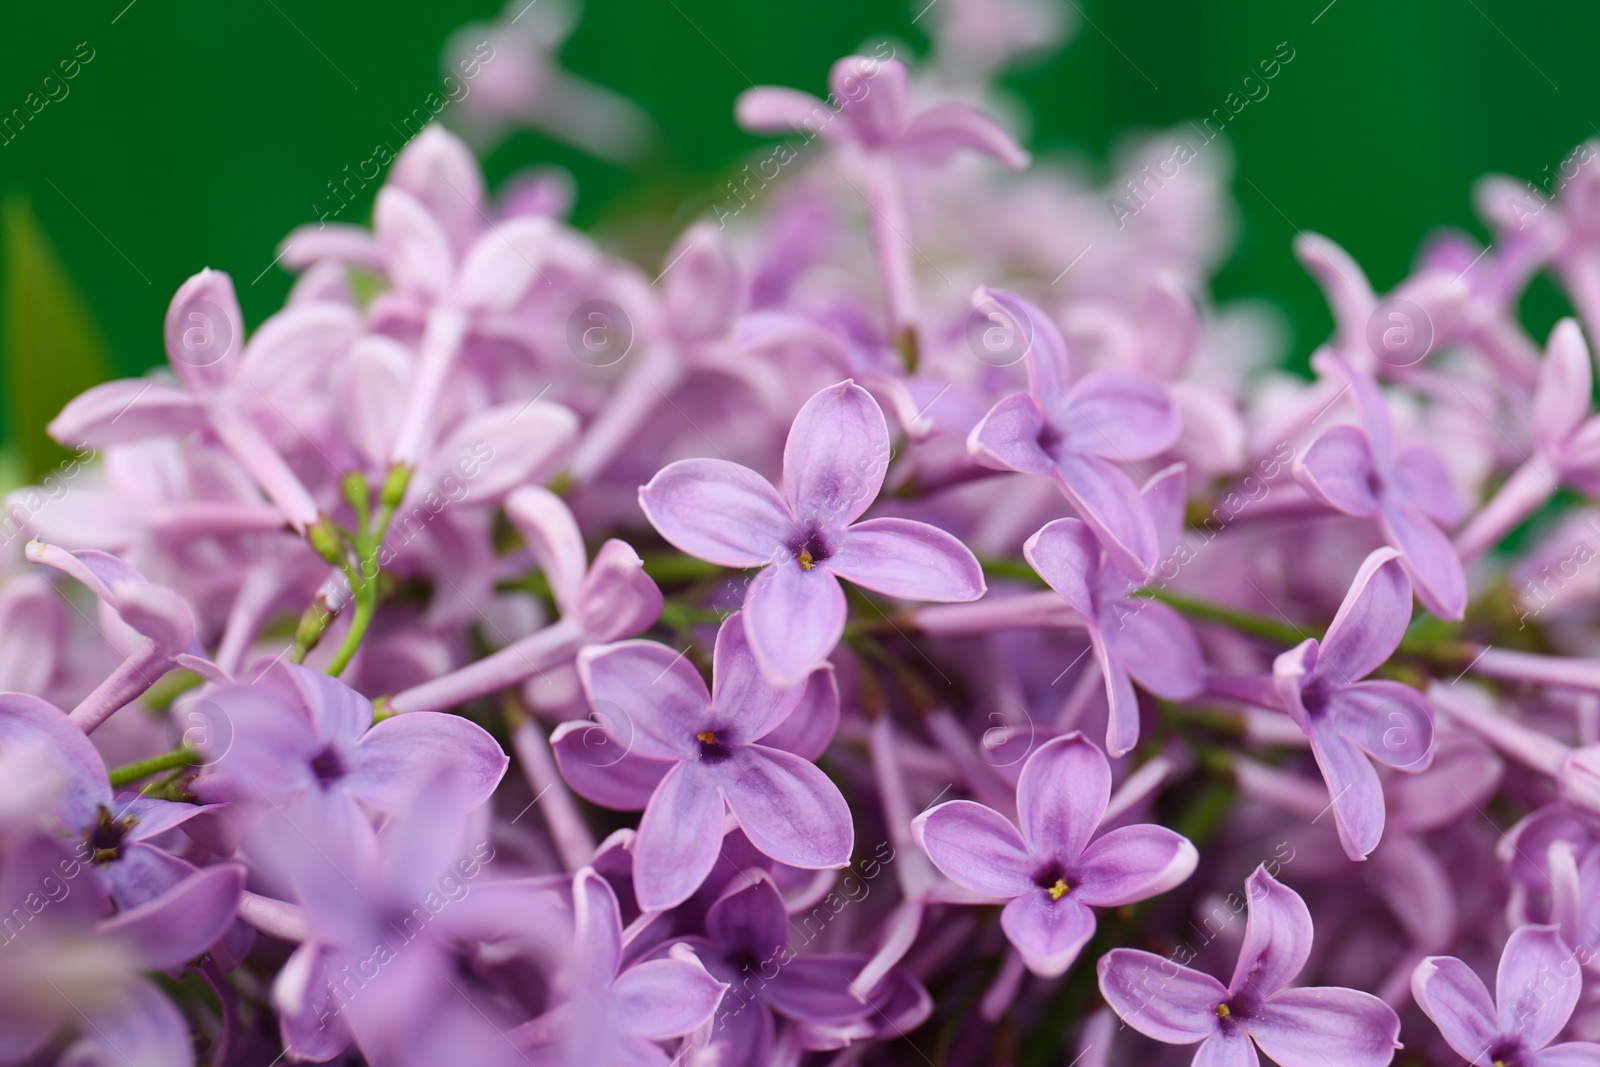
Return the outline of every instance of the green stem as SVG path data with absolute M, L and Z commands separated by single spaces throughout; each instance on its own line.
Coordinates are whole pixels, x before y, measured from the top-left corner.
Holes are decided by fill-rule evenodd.
M 164 772 L 194 766 L 201 762 L 200 753 L 185 747 L 148 759 L 127 764 L 111 769 L 109 773 L 110 784 L 115 788 Z
M 1145 588 L 1132 595 L 1153 599 L 1166 604 L 1183 614 L 1196 618 L 1222 623 L 1245 633 L 1292 647 L 1314 634 L 1309 634 L 1290 623 L 1239 611 L 1171 592 Z
M 389 472 L 380 490 L 377 514 L 369 526 L 370 510 L 359 503 L 353 504 L 358 515 L 359 526 L 355 535 L 349 539 L 355 551 L 355 563 L 347 560 L 341 564 L 351 587 L 354 604 L 350 627 L 326 670 L 329 675 L 337 677 L 346 668 L 360 646 L 375 614 L 378 600 L 379 556 L 387 531 L 395 513 L 404 498 L 411 474 L 406 466 L 396 466 Z M 347 494 L 354 499 L 363 495 L 347 485 Z

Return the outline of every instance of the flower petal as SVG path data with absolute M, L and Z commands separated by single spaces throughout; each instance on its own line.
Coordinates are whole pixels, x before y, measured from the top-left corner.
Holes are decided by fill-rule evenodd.
M 1150 599 L 1126 599 L 1115 602 L 1100 620 L 1100 634 L 1115 659 L 1140 686 L 1158 697 L 1170 700 L 1188 700 L 1198 695 L 1204 685 L 1205 667 L 1199 643 L 1189 622 L 1169 605 Z
M 1412 975 L 1411 988 L 1416 1002 L 1437 1027 L 1447 1043 L 1468 1062 L 1476 1060 L 1499 1039 L 1499 1032 L 1495 1005 L 1482 980 L 1462 960 L 1446 956 L 1433 956 L 1420 961 Z
M 1368 755 L 1400 770 L 1414 772 L 1426 770 L 1431 763 L 1434 741 L 1434 711 L 1422 693 L 1399 682 L 1383 680 L 1362 682 L 1339 690 L 1330 696 L 1328 712 L 1339 732 Z
M 783 488 L 789 508 L 803 531 L 837 532 L 856 520 L 876 498 L 882 485 L 891 451 L 887 427 L 882 411 L 869 392 L 848 379 L 813 395 L 797 413 L 786 440 L 783 462 Z
M 349 755 L 348 774 L 339 784 L 366 803 L 388 812 L 402 811 L 412 796 L 434 776 L 441 763 L 461 779 L 461 801 L 473 809 L 487 801 L 503 778 L 510 760 L 487 730 L 458 715 L 424 711 L 394 716 L 372 726 Z
M 206 405 L 192 394 L 175 386 L 151 379 L 126 379 L 97 385 L 72 399 L 47 426 L 48 433 L 58 443 L 83 450 L 96 449 L 150 437 L 182 434 L 206 425 Z
M 789 557 L 763 569 L 752 581 L 746 594 L 743 614 L 750 645 L 764 673 L 777 685 L 797 684 L 830 655 L 842 635 L 847 613 L 845 596 L 836 577 L 822 566 L 805 571 L 795 559 Z
M 842 534 L 840 545 L 824 565 L 835 574 L 865 588 L 900 599 L 939 602 L 962 602 L 978 599 L 985 591 L 984 573 L 976 558 L 961 540 L 939 528 L 923 522 L 891 517 L 866 520 L 852 525 Z
M 244 323 L 231 279 L 227 273 L 206 269 L 186 280 L 172 298 L 164 322 L 164 335 L 169 361 L 173 370 L 189 390 L 202 395 L 220 388 L 237 374 L 245 341 Z
M 1600 1067 L 1600 1044 L 1584 1041 L 1576 1041 L 1548 1046 L 1539 1052 L 1536 1059 L 1536 1067 Z
M 1504 1034 L 1519 1034 L 1528 1048 L 1539 1049 L 1552 1041 L 1566 1025 L 1577 1003 L 1583 984 L 1580 962 L 1553 926 L 1523 926 L 1512 932 L 1503 950 L 1496 980 L 1496 996 L 1500 1031 Z
M 790 938 L 787 913 L 782 895 L 767 873 L 759 872 L 749 879 L 736 879 L 706 912 L 705 931 L 724 948 L 736 953 L 745 953 L 764 964 L 788 946 Z
M 1397 459 L 1393 475 L 1393 483 L 1400 496 L 1444 528 L 1451 528 L 1461 521 L 1466 511 L 1466 506 L 1450 473 L 1435 450 L 1427 447 L 1418 446 L 1404 450 Z
M 763 673 L 750 646 L 742 613 L 734 613 L 723 620 L 716 635 L 713 657 L 713 682 L 711 694 L 711 717 L 706 729 L 715 729 L 725 743 L 742 744 L 757 740 L 792 713 L 805 691 L 804 683 L 782 687 L 773 685 Z
M 1008 939 L 1021 955 L 1029 970 L 1040 977 L 1053 978 L 1064 974 L 1076 960 L 1082 949 L 1094 935 L 1096 924 L 1093 912 L 1069 896 L 1054 901 L 1044 889 L 1036 889 L 1014 898 L 1001 911 L 1001 926 Z
M 1413 581 L 1418 599 L 1442 621 L 1458 621 L 1463 617 L 1467 599 L 1465 575 L 1459 556 L 1449 539 L 1431 519 L 1409 504 L 1389 502 L 1379 511 L 1379 522 L 1387 541 L 1403 553 L 1402 563 Z
M 1077 519 L 1058 519 L 1047 524 L 1028 538 L 1023 547 L 1025 557 L 1035 571 L 1073 608 L 1091 622 L 1097 618 L 1093 594 L 1100 570 L 1100 544 L 1087 524 Z
M 660 782 L 677 762 L 650 758 L 629 750 L 629 736 L 618 736 L 602 724 L 587 719 L 560 723 L 551 736 L 551 744 L 559 771 L 569 786 L 586 799 L 603 807 L 625 811 L 643 811 Z
M 841 712 L 838 682 L 831 664 L 812 671 L 799 702 L 792 712 L 777 726 L 755 739 L 768 747 L 783 749 L 814 762 L 826 751 L 838 728 Z
M 572 959 L 578 982 L 587 986 L 603 988 L 613 981 L 622 963 L 622 931 L 619 905 L 614 891 L 608 882 L 591 867 L 585 867 L 574 874 L 572 890 L 573 897 L 574 935 Z
M 1386 812 L 1381 783 L 1366 754 L 1343 735 L 1332 722 L 1313 720 L 1309 734 L 1313 755 L 1327 785 L 1332 809 L 1342 845 L 1350 859 L 1364 859 L 1379 843 L 1384 828 Z
M 782 863 L 806 869 L 838 868 L 848 864 L 854 841 L 850 809 L 838 787 L 814 765 L 789 752 L 758 745 L 736 747 L 727 761 L 716 766 L 716 778 L 729 807 L 752 844 L 761 852 Z
M 834 110 L 814 95 L 786 87 L 760 86 L 744 90 L 737 99 L 735 109 L 736 122 L 751 133 L 798 133 L 807 131 L 827 134 L 835 116 Z
M 1017 800 L 1022 834 L 1033 852 L 1069 865 L 1078 858 L 1097 829 L 1109 799 L 1112 773 L 1105 755 L 1079 732 L 1048 741 L 1029 756 L 1018 777 Z
M 1306 987 L 1280 992 L 1258 1008 L 1253 1018 L 1243 1024 L 1263 1052 L 1281 1067 L 1324 1067 L 1331 1062 L 1344 1067 L 1384 1067 L 1392 1062 L 1401 1024 L 1394 1010 L 1377 997 L 1361 991 L 1337 987 Z
M 640 505 L 649 521 L 666 540 L 688 554 L 726 567 L 753 567 L 765 564 L 777 554 L 788 554 L 788 544 L 800 535 L 782 499 L 767 481 L 748 468 L 722 460 L 693 459 L 674 462 L 661 469 L 639 492 Z
M 1378 508 L 1378 499 L 1373 487 L 1374 465 L 1367 438 L 1357 426 L 1341 425 L 1329 429 L 1317 438 L 1294 463 L 1293 475 L 1312 497 L 1329 507 L 1348 514 L 1363 516 L 1372 515 Z
M 162 992 L 144 979 L 131 979 L 124 985 L 117 999 L 106 1005 L 88 1008 L 84 1016 L 83 1037 L 69 1049 L 60 1062 L 78 1065 L 84 1064 L 127 1065 L 134 1067 L 190 1067 L 195 1063 L 193 1041 L 189 1027 L 182 1014 Z
M 1260 1061 L 1255 1045 L 1246 1034 L 1237 1030 L 1217 1033 L 1203 1043 L 1197 1051 L 1189 1067 L 1259 1067 Z
M 220 864 L 199 872 L 157 898 L 124 911 L 98 925 L 98 934 L 125 950 L 140 969 L 165 970 L 179 967 L 211 947 L 233 921 L 245 882 L 245 870 L 236 864 Z
M 706 729 L 711 716 L 709 695 L 700 674 L 681 652 L 652 641 L 634 640 L 585 649 L 578 657 L 578 672 L 592 711 L 618 738 L 633 739 L 630 749 L 652 759 L 681 759 L 698 754 L 694 735 Z
M 655 959 L 632 966 L 618 978 L 611 992 L 612 1017 L 623 1035 L 660 1040 L 688 1033 L 711 1019 L 727 987 L 709 974 L 703 966 L 678 959 Z
M 1361 565 L 1320 645 L 1319 656 L 1311 678 L 1325 678 L 1338 685 L 1349 685 L 1367 676 L 1388 660 L 1398 646 L 1410 621 L 1411 609 L 1411 587 L 1394 549 L 1380 548 L 1368 555 Z
M 1029 392 L 1046 422 L 1056 424 L 1064 421 L 1070 365 L 1065 341 L 1053 320 L 1034 304 L 1009 291 L 989 288 L 978 288 L 971 299 L 975 308 L 988 313 L 992 320 L 1001 315 L 1011 320 L 1010 328 L 1025 344 L 1025 357 L 1029 380 Z
M 1044 426 L 1043 417 L 1035 400 L 1026 393 L 1016 393 L 999 400 L 969 433 L 967 444 L 970 454 L 980 463 L 991 468 L 1045 476 L 1052 474 L 1055 469 L 1054 462 L 1038 443 Z
M 1005 817 L 985 806 L 969 800 L 955 800 L 942 803 L 918 815 L 912 825 L 914 837 L 940 871 L 963 887 L 986 896 L 1005 899 L 1036 889 L 1032 876 L 1033 861 L 1026 843 L 1016 828 Z
M 653 624 L 660 616 L 664 601 L 661 591 L 644 569 L 643 563 L 633 548 L 624 542 L 614 538 L 606 541 L 598 551 L 578 590 L 576 618 L 592 641 L 612 641 L 637 634 Z
M 1560 320 L 1551 332 L 1539 373 L 1533 401 L 1532 429 L 1535 442 L 1542 454 L 1553 456 L 1588 415 L 1592 401 L 1592 378 L 1591 357 L 1577 322 L 1572 317 Z
M 1164 826 L 1141 824 L 1122 827 L 1111 831 L 1089 844 L 1073 869 L 1077 884 L 1073 886 L 1074 896 L 1085 904 L 1114 907 L 1141 901 L 1165 892 L 1187 880 L 1198 864 L 1198 852 L 1188 839 Z
M 1229 991 L 1214 977 L 1177 964 L 1173 960 L 1144 951 L 1116 947 L 1101 958 L 1097 966 L 1101 993 L 1123 1022 L 1151 1038 L 1171 1044 L 1191 1044 L 1220 1034 L 1216 1007 L 1229 999 Z
M 1157 562 L 1159 544 L 1153 520 L 1138 489 L 1123 471 L 1108 461 L 1095 456 L 1061 453 L 1057 460 L 1058 484 L 1085 522 L 1091 527 L 1118 568 L 1131 575 L 1141 575 Z
M 693 894 L 705 880 L 716 864 L 723 836 L 724 804 L 715 780 L 698 761 L 679 762 L 660 783 L 646 808 L 637 833 L 634 857 L 634 888 L 641 910 L 656 911 L 676 906 Z
M 1168 449 L 1177 440 L 1180 428 L 1177 412 L 1165 387 L 1158 381 L 1132 373 L 1103 370 L 1089 373 L 1072 387 L 1066 398 L 1066 415 L 1062 448 L 1123 463 L 1148 457 Z
M 965 149 L 987 155 L 1014 170 L 1026 168 L 1030 158 L 1005 129 L 987 115 L 977 109 L 957 103 L 944 103 L 929 107 L 917 114 L 907 125 L 902 140 L 905 151 L 918 160 L 934 164 L 942 163 L 958 151 Z
M 1296 977 L 1305 966 L 1312 945 L 1313 925 L 1309 911 L 1301 897 L 1279 882 L 1261 866 L 1246 881 L 1248 908 L 1245 937 L 1228 991 L 1231 997 L 1248 992 L 1259 998 L 1271 997 Z
M 829 84 L 833 100 L 839 102 L 843 113 L 864 143 L 875 146 L 887 144 L 899 136 L 906 123 L 908 81 L 906 65 L 895 59 L 883 60 L 868 56 L 847 56 L 835 62 L 829 72 Z
M 567 504 L 556 494 L 541 486 L 528 486 L 516 490 L 507 497 L 504 507 L 507 518 L 522 536 L 550 587 L 556 604 L 565 616 L 576 610 L 579 589 L 588 570 L 587 554 L 579 525 Z

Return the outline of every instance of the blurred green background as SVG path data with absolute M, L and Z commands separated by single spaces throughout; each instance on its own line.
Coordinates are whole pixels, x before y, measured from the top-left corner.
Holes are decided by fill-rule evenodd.
M 173 289 L 202 265 L 232 272 L 251 327 L 282 303 L 290 278 L 270 265 L 278 241 L 326 196 L 326 183 L 365 158 L 440 82 L 440 45 L 460 24 L 496 14 L 494 0 L 347 0 L 334 4 L 297 0 L 96 0 L 75 4 L 6 4 L 0 15 L 0 114 L 9 113 L 86 42 L 94 58 L 0 153 L 0 195 L 7 196 L 2 247 L 5 437 L 36 467 L 40 426 L 95 375 L 136 373 L 162 359 L 160 320 Z M 1480 233 L 1468 196 L 1474 178 L 1493 170 L 1542 181 L 1581 139 L 1600 134 L 1599 5 L 1548 0 L 1244 0 L 1062 0 L 1079 29 L 1063 53 L 1009 80 L 1035 110 L 1034 150 L 1066 146 L 1101 158 L 1129 128 L 1169 125 L 1209 113 L 1285 40 L 1296 58 L 1229 126 L 1243 226 L 1236 254 L 1217 281 L 1220 297 L 1265 296 L 1284 308 L 1299 360 L 1326 334 L 1331 321 L 1318 293 L 1289 253 L 1296 227 L 1335 237 L 1364 264 L 1381 290 L 1398 281 L 1430 228 L 1456 224 Z M 563 55 L 566 66 L 638 100 L 660 124 L 668 147 L 640 171 L 605 165 L 530 133 L 507 142 L 487 162 L 491 183 L 529 162 L 557 162 L 576 173 L 583 225 L 663 203 L 684 222 L 754 141 L 733 124 L 732 99 L 753 81 L 821 90 L 831 60 L 884 34 L 920 52 L 928 43 L 913 20 L 928 0 L 646 0 L 591 0 Z M 1542 284 L 1523 311 L 1541 335 L 1562 305 Z M 342 219 L 363 220 L 374 188 Z

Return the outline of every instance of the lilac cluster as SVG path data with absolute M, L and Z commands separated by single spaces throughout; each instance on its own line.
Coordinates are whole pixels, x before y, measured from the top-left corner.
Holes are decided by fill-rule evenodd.
M 247 335 L 230 278 L 205 269 L 178 289 L 164 325 L 168 368 L 80 395 L 50 425 L 59 443 L 98 454 L 64 487 L 12 493 L 7 511 L 31 536 L 0 585 L 0 1064 L 260 1065 L 301 1061 L 565 1067 L 1047 1063 L 1316 1067 L 1600 1065 L 1600 579 L 1576 497 L 1600 490 L 1590 330 L 1600 330 L 1600 175 L 1583 169 L 1550 200 L 1506 178 L 1480 188 L 1492 246 L 1445 234 L 1386 297 L 1332 241 L 1302 234 L 1295 251 L 1326 292 L 1338 325 L 1304 379 L 1279 372 L 1271 318 L 1207 294 L 1229 236 L 1221 154 L 1197 158 L 1128 219 L 1077 169 L 1030 157 L 983 108 L 996 70 L 1062 32 L 1029 3 L 944 0 L 939 48 L 916 73 L 884 47 L 836 63 L 827 98 L 755 87 L 736 103 L 741 124 L 781 138 L 773 180 L 687 230 L 648 271 L 562 221 L 570 198 L 551 174 L 520 176 L 493 198 L 466 143 L 432 125 L 397 154 L 367 228 L 323 221 L 290 234 L 280 260 L 299 275 L 286 306 Z M 623 156 L 636 112 L 553 67 L 557 28 L 509 15 L 469 36 L 496 41 L 495 64 L 460 109 L 480 137 L 535 118 Z M 1522 289 L 1544 271 L 1577 309 L 1538 346 L 1516 315 Z M 1157 133 L 1119 162 L 1132 175 L 1169 148 Z

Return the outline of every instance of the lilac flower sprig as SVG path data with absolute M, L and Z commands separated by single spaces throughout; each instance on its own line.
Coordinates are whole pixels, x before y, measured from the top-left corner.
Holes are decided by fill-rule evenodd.
M 1098 962 L 1100 991 L 1123 1022 L 1160 1042 L 1182 1045 L 1199 1044 L 1195 1065 L 1247 1065 L 1257 1063 L 1256 1047 L 1283 1067 L 1321 1067 L 1330 1061 L 1351 1067 L 1382 1067 L 1392 1062 L 1401 1025 L 1395 1011 L 1371 994 L 1341 987 L 1288 987 L 1305 967 L 1312 947 L 1312 917 L 1302 898 L 1262 869 L 1258 868 L 1247 881 L 1248 914 L 1243 942 L 1232 978 L 1227 987 L 1212 976 L 1143 950 L 1115 948 Z
M 1106 756 L 1080 734 L 1073 733 L 1046 743 L 1030 755 L 1016 783 L 1020 829 L 1000 813 L 969 800 L 948 801 L 919 815 L 912 823 L 919 845 L 946 876 L 974 893 L 1006 902 L 1000 921 L 1007 937 L 1034 974 L 1054 978 L 1068 970 L 1096 931 L 1092 907 L 1119 907 L 1158 895 L 1185 881 L 1195 870 L 1199 854 L 1188 840 L 1163 826 L 1133 825 L 1097 834 L 1110 796 L 1111 772 Z
M 879 494 L 888 466 L 890 447 L 887 425 L 875 399 L 850 379 L 813 395 L 795 418 L 784 448 L 782 493 L 749 468 L 719 459 L 682 460 L 665 467 L 639 491 L 640 506 L 662 536 L 688 554 L 723 566 L 763 568 L 749 586 L 742 615 L 750 647 L 764 671 L 776 684 L 795 684 L 830 653 L 844 632 L 846 605 L 840 577 L 879 593 L 910 600 L 967 601 L 981 597 L 985 588 L 981 566 L 957 538 L 930 524 L 897 518 L 859 519 Z

